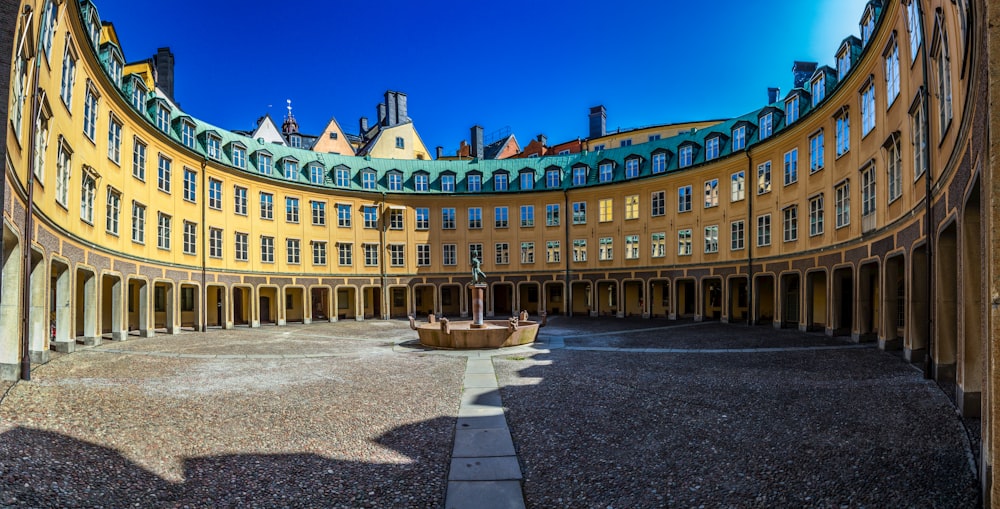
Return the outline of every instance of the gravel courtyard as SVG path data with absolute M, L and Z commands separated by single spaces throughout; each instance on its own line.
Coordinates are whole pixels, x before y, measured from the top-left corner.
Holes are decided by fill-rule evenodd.
M 526 507 L 978 507 L 978 493 L 968 435 L 944 392 L 896 355 L 818 335 L 739 325 L 680 323 L 663 320 L 570 319 L 557 316 L 541 333 L 536 349 L 516 354 L 498 352 L 492 357 L 508 422 L 524 478 L 523 487 Z M 0 384 L 0 507 L 443 507 L 467 356 L 412 347 L 413 333 L 403 321 L 366 321 L 191 333 L 111 343 L 78 351 L 34 368 L 31 382 Z

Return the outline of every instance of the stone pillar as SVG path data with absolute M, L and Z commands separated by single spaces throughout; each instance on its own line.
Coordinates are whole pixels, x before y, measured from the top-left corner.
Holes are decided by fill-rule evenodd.
M 474 328 L 484 328 L 484 295 L 487 284 L 475 284 L 470 287 L 472 295 L 471 299 L 472 309 L 472 315 L 473 321 L 471 327 Z

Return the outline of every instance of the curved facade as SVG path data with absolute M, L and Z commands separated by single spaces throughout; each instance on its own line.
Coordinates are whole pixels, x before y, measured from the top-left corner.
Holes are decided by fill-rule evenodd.
M 862 38 L 848 37 L 836 52 L 835 66 L 795 66 L 801 87 L 753 112 L 692 132 L 639 145 L 563 156 L 508 160 L 410 161 L 342 156 L 267 144 L 209 125 L 178 109 L 153 83 L 151 67 L 125 64 L 117 37 L 89 0 L 29 0 L 32 9 L 8 17 L 15 40 L 3 42 L 11 61 L 6 128 L 2 292 L 0 296 L 0 375 L 15 379 L 25 350 L 36 361 L 46 361 L 50 348 L 71 351 L 76 343 L 206 328 L 427 314 L 468 315 L 467 266 L 477 253 L 489 278 L 487 315 L 508 316 L 515 312 L 630 317 L 687 317 L 819 330 L 902 350 L 910 361 L 927 363 L 934 377 L 955 382 L 957 406 L 967 415 L 989 415 L 988 286 L 980 267 L 989 265 L 987 116 L 987 4 L 979 1 L 873 0 L 860 17 Z M 984 426 L 984 473 L 991 463 L 989 427 Z

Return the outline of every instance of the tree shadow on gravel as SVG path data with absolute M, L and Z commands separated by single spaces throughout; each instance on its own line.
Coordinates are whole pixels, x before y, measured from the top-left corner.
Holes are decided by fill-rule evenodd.
M 412 444 L 420 444 L 430 430 L 454 429 L 455 417 L 440 417 L 396 428 L 378 437 L 374 442 L 403 454 L 411 460 L 405 464 L 382 464 L 337 460 L 313 454 L 237 454 L 183 459 L 184 482 L 176 483 L 162 478 L 109 448 L 48 431 L 19 427 L 0 435 L 0 507 L 238 507 L 438 507 L 443 504 L 449 460 L 448 447 L 424 447 L 419 450 Z

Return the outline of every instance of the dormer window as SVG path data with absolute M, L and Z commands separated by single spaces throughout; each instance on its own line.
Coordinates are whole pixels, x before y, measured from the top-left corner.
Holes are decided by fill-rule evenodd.
M 335 169 L 335 185 L 339 187 L 350 187 L 350 169 L 344 166 L 340 166 Z
M 272 155 L 262 152 L 258 152 L 257 158 L 257 162 L 258 170 L 261 174 L 271 175 L 273 170 L 272 167 Z
M 742 125 L 737 127 L 732 130 L 732 151 L 734 152 L 745 149 L 746 144 L 746 125 Z
M 652 174 L 658 174 L 666 172 L 667 160 L 667 154 L 664 150 L 656 153 L 652 155 Z
M 41 38 L 41 42 L 42 48 L 47 60 L 51 60 L 51 53 L 52 43 L 56 30 L 56 26 L 58 18 L 58 12 L 59 6 L 55 0 L 48 0 L 45 7 L 44 16 L 41 27 L 42 31 Z
M 115 85 L 119 87 L 121 86 L 122 75 L 124 64 L 116 49 L 112 48 L 108 62 L 108 71 L 111 78 Z
M 825 84 L 826 74 L 822 73 L 812 80 L 810 88 L 812 99 L 812 106 L 816 106 L 825 96 L 826 88 Z
M 529 190 L 533 189 L 535 178 L 534 172 L 529 171 L 524 171 L 519 174 L 520 188 L 522 190 Z
M 212 135 L 207 135 L 206 140 L 206 149 L 208 157 L 216 160 L 220 158 L 220 150 L 221 140 L 218 136 Z
M 712 160 L 718 158 L 720 155 L 720 141 L 721 141 L 719 136 L 714 136 L 707 139 L 706 142 L 706 160 Z
M 165 133 L 169 133 L 170 123 L 170 111 L 168 107 L 162 103 L 157 106 L 156 123 L 158 128 Z
M 293 180 L 297 180 L 298 176 L 298 163 L 295 159 L 289 158 L 285 158 L 282 165 L 283 167 L 283 173 L 286 179 Z
M 93 4 L 90 4 L 89 14 L 87 22 L 87 26 L 88 34 L 94 48 L 97 48 L 100 40 L 101 23 L 100 18 Z
M 638 177 L 640 172 L 640 159 L 637 157 L 634 157 L 626 159 L 625 164 L 625 175 L 626 179 L 630 179 Z
M 139 111 L 141 111 L 145 108 L 147 91 L 144 82 L 137 76 L 132 79 L 131 101 L 134 108 Z
M 799 117 L 799 99 L 797 95 L 794 95 L 785 101 L 785 107 L 786 125 L 797 121 Z M 760 138 L 764 138 L 763 134 Z
M 189 148 L 194 149 L 195 147 L 195 124 L 187 120 L 181 121 L 181 138 L 182 144 Z
M 864 14 L 860 25 L 860 29 L 862 37 L 862 46 L 866 46 L 870 40 L 875 28 L 875 19 L 874 10 L 870 4 Z
M 454 174 L 445 174 L 441 176 L 441 191 L 451 193 L 455 192 L 456 186 L 456 178 Z
M 507 173 L 499 173 L 494 175 L 494 191 L 507 191 L 509 186 L 509 177 Z
M 427 192 L 429 189 L 429 178 L 428 174 L 424 173 L 419 173 L 414 175 L 414 190 L 420 192 Z
M 321 164 L 313 163 L 308 165 L 308 171 L 310 178 L 310 182 L 314 184 L 320 185 L 324 183 L 325 179 L 325 169 Z
M 613 162 L 604 162 L 599 165 L 599 182 L 603 183 L 607 182 L 611 182 L 613 178 Z
M 836 56 L 838 77 L 838 80 L 843 80 L 849 72 L 851 68 L 851 64 L 850 45 L 845 43 Z
M 482 188 L 482 176 L 478 174 L 470 174 L 466 176 L 467 180 L 467 190 L 470 192 L 480 192 Z
M 587 177 L 587 173 L 588 167 L 584 166 L 578 166 L 572 168 L 572 182 L 573 186 L 582 186 L 586 185 Z
M 366 190 L 372 190 L 376 189 L 376 174 L 374 171 L 368 170 L 362 172 L 362 188 Z
M 558 169 L 550 169 L 546 171 L 546 188 L 552 189 L 560 187 L 560 177 L 561 171 Z
M 234 166 L 241 169 L 246 169 L 246 148 L 240 145 L 233 145 L 231 151 L 232 149 L 232 161 Z
M 390 191 L 402 191 L 402 174 L 398 171 L 392 171 L 387 174 L 387 186 Z
M 759 118 L 759 135 L 760 139 L 764 139 L 770 137 L 773 131 L 773 113 L 767 113 Z
M 291 147 L 296 148 L 301 148 L 302 146 L 302 141 L 300 136 L 298 135 L 294 135 L 294 134 L 289 136 L 289 143 Z
M 690 166 L 693 164 L 693 147 L 690 145 L 686 145 L 679 148 L 679 160 L 678 165 L 682 168 Z

